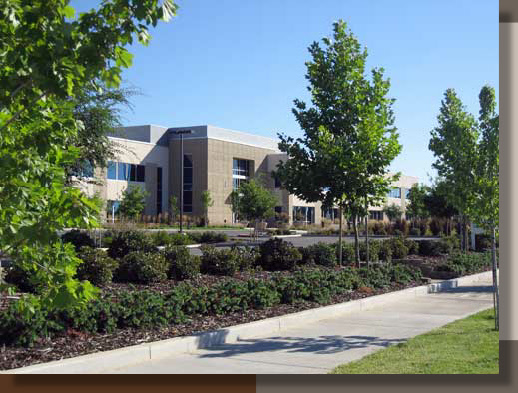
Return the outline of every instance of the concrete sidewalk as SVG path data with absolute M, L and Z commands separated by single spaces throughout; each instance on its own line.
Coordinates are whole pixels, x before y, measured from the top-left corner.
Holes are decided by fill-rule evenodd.
M 197 373 L 243 373 L 256 374 L 293 373 L 297 374 L 326 373 L 336 366 L 362 357 L 370 353 L 390 345 L 400 343 L 410 338 L 482 310 L 492 307 L 491 281 L 480 281 L 466 286 L 460 286 L 444 292 L 417 296 L 403 300 L 395 300 L 368 310 L 352 312 L 338 317 L 308 324 L 304 327 L 290 328 L 269 336 L 243 340 L 205 349 L 201 349 L 191 354 L 184 354 L 167 357 L 117 369 L 107 369 L 104 373 L 178 373 L 182 374 Z

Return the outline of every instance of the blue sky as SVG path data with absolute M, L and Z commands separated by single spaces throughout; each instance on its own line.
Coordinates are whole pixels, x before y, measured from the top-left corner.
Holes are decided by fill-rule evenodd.
M 367 68 L 383 67 L 391 82 L 390 95 L 396 99 L 394 110 L 403 151 L 391 166 L 392 170 L 419 177 L 421 182 L 428 183 L 428 174 L 434 174 L 431 165 L 434 159 L 428 148 L 430 130 L 434 127 L 444 91 L 453 86 L 470 112 L 478 116 L 478 94 L 483 84 L 491 84 L 498 91 L 498 0 L 403 1 L 373 0 L 366 1 L 334 0 L 309 1 L 305 0 L 178 0 L 179 10 L 176 18 L 151 30 L 153 37 L 149 46 L 134 45 L 130 50 L 135 55 L 133 67 L 125 71 L 123 77 L 126 82 L 141 89 L 144 95 L 133 98 L 134 112 L 125 112 L 126 125 L 155 124 L 169 127 L 208 124 L 273 137 L 279 132 L 301 137 L 302 132 L 291 111 L 295 97 L 309 102 L 304 62 L 310 59 L 307 48 L 312 42 L 332 34 L 332 23 L 338 19 L 344 19 L 357 38 L 368 50 Z M 79 11 L 87 8 L 85 1 L 72 1 Z

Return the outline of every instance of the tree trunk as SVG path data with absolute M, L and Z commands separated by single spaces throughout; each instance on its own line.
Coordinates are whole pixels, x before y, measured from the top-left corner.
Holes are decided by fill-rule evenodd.
M 340 203 L 339 210 L 339 242 L 338 246 L 339 250 L 339 265 L 342 266 L 342 239 L 343 213 L 342 206 Z
M 359 235 L 358 230 L 357 219 L 356 215 L 353 215 L 353 227 L 355 235 L 355 261 L 358 267 L 359 268 L 360 268 L 360 264 L 359 247 Z
M 366 211 L 367 213 L 365 217 L 365 236 L 366 252 L 366 256 L 367 266 L 369 266 L 370 265 L 369 260 L 370 262 L 369 253 L 369 241 L 368 224 L 368 220 L 369 218 L 367 201 L 366 199 L 365 205 Z
M 493 295 L 495 315 L 495 329 L 499 332 L 499 293 L 498 284 L 497 271 L 496 248 L 496 237 L 495 233 L 496 231 L 493 225 L 492 234 L 492 265 L 493 287 Z

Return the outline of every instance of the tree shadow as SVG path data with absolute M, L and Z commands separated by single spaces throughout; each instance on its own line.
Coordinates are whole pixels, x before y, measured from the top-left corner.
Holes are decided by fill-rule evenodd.
M 332 354 L 355 349 L 359 349 L 373 346 L 376 347 L 387 347 L 390 345 L 406 342 L 407 340 L 402 338 L 388 339 L 372 336 L 348 336 L 334 335 L 328 336 L 324 335 L 316 337 L 277 337 L 246 339 L 233 343 L 217 345 L 205 349 L 215 353 L 207 353 L 199 355 L 200 358 L 206 358 L 229 357 L 237 355 L 266 352 L 282 351 L 292 353 Z

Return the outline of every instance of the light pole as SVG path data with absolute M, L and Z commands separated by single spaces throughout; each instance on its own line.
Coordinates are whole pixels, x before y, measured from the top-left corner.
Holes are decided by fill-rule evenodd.
M 180 141 L 181 151 L 180 155 L 181 167 L 181 174 L 180 181 L 181 185 L 180 200 L 180 233 L 183 233 L 183 205 L 184 183 L 184 163 L 183 140 L 183 134 L 192 134 L 192 130 L 188 129 L 189 130 L 172 130 L 171 132 L 175 135 L 180 135 Z

